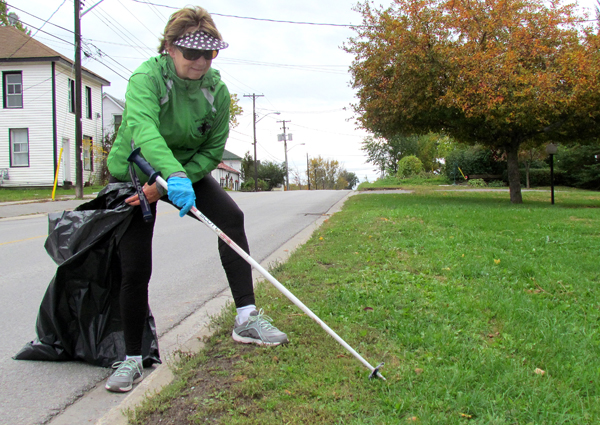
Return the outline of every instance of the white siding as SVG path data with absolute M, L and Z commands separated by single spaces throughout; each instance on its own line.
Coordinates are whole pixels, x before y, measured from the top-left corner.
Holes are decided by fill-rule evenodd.
M 10 180 L 0 183 L 10 185 L 47 185 L 52 184 L 54 176 L 53 148 L 52 105 L 52 72 L 50 63 L 38 64 L 14 63 L 0 65 L 0 72 L 9 71 L 21 71 L 23 88 L 23 108 L 17 109 L 0 109 L 0 169 L 8 168 Z M 10 167 L 9 128 L 29 128 L 29 167 Z
M 82 78 L 82 104 L 83 112 L 82 125 L 83 135 L 92 137 L 95 145 L 94 154 L 94 168 L 92 172 L 83 170 L 83 183 L 90 181 L 94 183 L 94 176 L 98 171 L 99 165 L 97 160 L 99 156 L 98 152 L 102 136 L 102 117 L 97 115 L 102 113 L 102 86 L 96 81 L 86 78 L 85 73 Z M 57 133 L 58 151 L 61 147 L 63 138 L 70 139 L 70 151 L 71 155 L 70 164 L 70 177 L 73 184 L 75 184 L 76 176 L 75 147 L 75 113 L 69 112 L 68 95 L 68 79 L 75 79 L 74 69 L 62 64 L 57 64 L 56 69 L 57 107 Z M 86 118 L 85 103 L 85 86 L 91 87 L 92 91 L 92 119 Z M 63 183 L 67 174 L 64 169 L 63 164 L 66 162 L 62 161 L 59 177 L 59 186 Z
M 241 172 L 241 160 L 224 160 L 223 163 L 228 166 L 234 169 L 239 172 Z
M 58 178 L 58 184 L 61 185 L 68 178 L 74 185 L 76 181 L 75 166 L 75 114 L 69 112 L 68 91 L 68 79 L 75 80 L 75 69 L 62 64 L 56 64 L 56 117 L 58 153 L 62 147 L 62 139 L 68 139 L 70 143 L 70 156 L 69 161 L 65 161 L 64 155 L 61 161 Z M 64 164 L 68 162 L 70 164 L 69 171 L 65 171 Z
M 103 98 L 103 125 L 105 134 L 112 134 L 114 131 L 114 115 L 123 115 L 123 108 L 108 98 Z

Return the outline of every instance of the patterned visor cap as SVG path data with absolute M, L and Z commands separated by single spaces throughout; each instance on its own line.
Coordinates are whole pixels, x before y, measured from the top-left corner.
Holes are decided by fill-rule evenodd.
M 227 48 L 229 44 L 216 38 L 205 32 L 199 30 L 194 32 L 186 34 L 178 39 L 173 43 L 174 45 L 190 49 L 201 50 L 219 50 Z

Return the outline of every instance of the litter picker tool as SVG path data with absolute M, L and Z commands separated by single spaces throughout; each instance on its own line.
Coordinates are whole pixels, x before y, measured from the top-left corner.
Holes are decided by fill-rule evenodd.
M 368 379 L 377 378 L 385 379 L 378 370 L 384 365 L 380 364 L 375 368 L 372 366 L 305 305 L 247 253 L 242 249 L 196 208 L 193 206 L 190 212 L 213 231 L 221 239 L 255 269 L 259 272 L 284 295 L 292 302 L 317 323 L 332 337 L 366 367 L 371 371 Z M 148 184 L 152 184 L 155 182 L 168 191 L 168 183 L 151 166 L 140 154 L 140 148 L 136 148 L 127 159 L 131 162 L 135 163 L 149 178 Z

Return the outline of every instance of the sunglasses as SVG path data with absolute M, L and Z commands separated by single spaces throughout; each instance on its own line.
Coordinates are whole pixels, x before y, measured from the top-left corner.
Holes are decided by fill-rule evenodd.
M 191 61 L 195 61 L 202 57 L 207 61 L 212 60 L 218 56 L 218 50 L 202 50 L 190 49 L 180 46 L 176 46 L 181 52 L 184 58 L 185 59 Z

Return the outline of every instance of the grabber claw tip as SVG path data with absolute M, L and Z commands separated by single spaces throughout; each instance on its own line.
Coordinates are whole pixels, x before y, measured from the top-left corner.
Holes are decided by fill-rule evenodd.
M 369 376 L 369 379 L 380 377 L 384 380 L 386 379 L 379 373 L 379 369 L 384 366 L 384 364 L 386 363 L 382 362 L 378 365 L 377 365 Z

